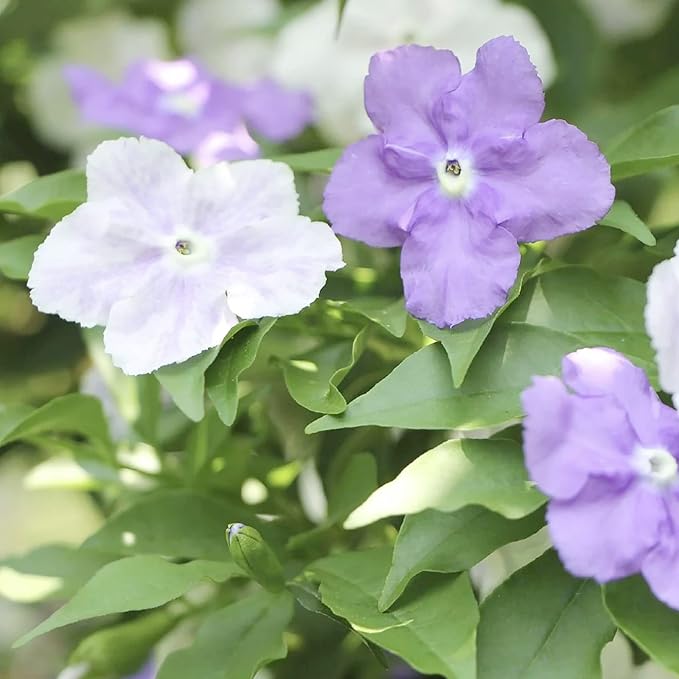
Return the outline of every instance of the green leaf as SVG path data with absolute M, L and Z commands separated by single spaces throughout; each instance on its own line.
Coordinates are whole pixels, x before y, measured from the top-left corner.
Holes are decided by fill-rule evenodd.
M 7 278 L 15 280 L 27 280 L 33 261 L 34 252 L 44 239 L 44 235 L 29 235 L 0 243 L 0 272 Z
M 449 513 L 471 504 L 484 506 L 509 518 L 518 518 L 528 515 L 546 501 L 530 482 L 524 466 L 521 447 L 513 441 L 499 439 L 485 440 L 460 439 L 448 441 L 421 455 L 403 469 L 395 479 L 379 488 L 349 516 L 344 525 L 349 529 L 359 528 L 389 516 L 414 514 L 430 508 Z
M 399 598 L 410 581 L 421 572 L 431 572 L 448 573 L 468 570 L 501 546 L 529 537 L 544 526 L 544 513 L 541 509 L 519 520 L 511 520 L 479 506 L 469 506 L 452 513 L 444 513 L 434 510 L 428 510 L 412 515 L 406 516 L 401 526 L 394 548 L 391 566 L 379 602 L 379 610 L 386 610 Z
M 142 499 L 112 516 L 103 527 L 84 542 L 82 549 L 129 554 L 157 554 L 175 557 L 229 561 L 230 557 L 224 538 L 224 530 L 229 522 L 246 522 L 255 526 L 265 534 L 260 522 L 250 511 L 235 503 L 210 497 L 190 490 L 161 490 Z
M 617 625 L 652 658 L 670 670 L 679 673 L 679 645 L 676 638 L 679 633 L 679 611 L 669 608 L 655 597 L 642 577 L 637 576 L 610 583 L 604 587 L 604 600 L 607 608 Z
M 157 679 L 183 679 L 194 676 L 203 679 L 251 679 L 261 667 L 271 661 L 283 658 L 288 654 L 283 634 L 293 614 L 292 596 L 286 591 L 276 594 L 261 591 L 253 594 L 207 616 L 198 631 L 195 641 L 190 647 L 175 652 L 168 656 L 158 672 Z
M 123 612 L 144 610 L 161 606 L 181 596 L 206 579 L 221 582 L 242 574 L 234 564 L 204 561 L 194 561 L 183 564 L 175 564 L 156 556 L 133 556 L 104 565 L 76 594 L 73 598 L 30 632 L 16 642 L 15 647 L 23 645 L 35 638 L 57 628 L 83 620 Z
M 478 679 L 595 679 L 601 677 L 600 654 L 603 646 L 612 639 L 615 629 L 604 608 L 599 586 L 593 581 L 575 579 L 564 571 L 555 553 L 550 551 L 513 575 L 487 598 L 481 606 L 481 619 L 478 632 Z
M 624 134 L 608 148 L 607 157 L 611 165 L 613 178 L 617 180 L 669 167 L 679 163 L 679 106 L 675 105 L 656 112 Z
M 253 364 L 262 341 L 277 319 L 263 319 L 258 325 L 245 327 L 223 345 L 218 356 L 206 373 L 207 394 L 214 405 L 222 422 L 228 426 L 232 425 L 236 417 L 238 405 L 238 381 L 242 373 Z
M 522 416 L 520 394 L 535 375 L 559 375 L 564 354 L 586 346 L 609 346 L 620 351 L 645 370 L 652 381 L 657 377 L 654 356 L 644 325 L 645 287 L 643 283 L 620 277 L 605 277 L 585 268 L 563 267 L 531 279 L 520 296 L 500 317 L 473 362 L 462 386 L 455 389 L 446 352 L 439 344 L 430 345 L 411 355 L 369 391 L 351 402 L 342 415 L 326 415 L 307 426 L 308 433 L 370 425 L 416 429 L 451 429 L 472 430 L 511 423 Z
M 22 187 L 0 197 L 0 212 L 12 213 L 58 221 L 86 201 L 86 184 L 84 172 L 80 170 L 66 170 L 57 173 L 41 177 Z
M 154 373 L 159 382 L 168 392 L 179 409 L 192 420 L 197 422 L 203 419 L 205 412 L 204 400 L 205 382 L 205 373 L 208 368 L 215 360 L 219 352 L 219 347 L 207 350 L 180 364 L 165 366 Z
M 378 610 L 377 604 L 390 563 L 390 550 L 385 548 L 360 552 L 351 552 L 332 556 L 313 563 L 307 570 L 321 582 L 319 590 L 323 601 L 335 614 L 347 620 L 355 630 L 374 643 L 400 656 L 416 669 L 426 674 L 439 674 L 449 679 L 474 679 L 475 636 L 478 613 L 477 604 L 467 575 L 445 576 L 426 574 L 417 579 L 406 596 L 390 611 L 385 613 Z
M 531 274 L 530 269 L 526 268 L 520 272 L 514 285 L 509 292 L 505 304 L 486 318 L 466 321 L 451 329 L 441 329 L 424 321 L 418 321 L 424 335 L 432 339 L 440 341 L 447 354 L 453 378 L 453 384 L 456 388 L 461 386 L 474 359 L 500 316 L 519 295 L 526 277 Z
M 405 334 L 408 315 L 405 308 L 403 299 L 394 300 L 390 298 L 380 297 L 361 297 L 354 300 L 328 301 L 329 306 L 361 315 L 379 325 L 395 337 L 401 337 Z
M 305 173 L 330 173 L 330 172 L 344 150 L 340 148 L 330 148 L 308 152 L 279 156 L 271 159 L 275 161 L 284 163 L 291 167 L 294 172 Z
M 348 340 L 326 345 L 310 353 L 296 359 L 282 361 L 284 378 L 289 393 L 298 404 L 311 411 L 321 413 L 340 413 L 346 409 L 346 402 L 338 388 L 340 384 L 362 354 L 365 343 L 366 328 L 362 328 L 353 340 Z
M 652 246 L 656 245 L 656 238 L 644 222 L 638 216 L 629 204 L 620 200 L 616 200 L 607 214 L 598 222 L 603 225 L 618 229 L 631 235 L 645 245 Z
M 36 410 L 24 407 L 0 409 L 0 446 L 19 440 L 29 440 L 33 437 L 48 433 L 65 433 L 81 435 L 87 438 L 101 454 L 108 455 L 112 449 L 108 425 L 99 400 L 93 397 L 81 394 L 71 394 L 56 398 Z

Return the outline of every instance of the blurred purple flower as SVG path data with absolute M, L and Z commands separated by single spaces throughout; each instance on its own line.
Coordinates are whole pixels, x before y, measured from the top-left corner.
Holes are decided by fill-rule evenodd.
M 528 470 L 541 491 L 550 497 L 547 519 L 552 540 L 566 568 L 576 576 L 593 578 L 602 583 L 641 572 L 658 598 L 670 606 L 679 608 L 679 488 L 679 418 L 676 411 L 661 402 L 642 371 L 617 352 L 603 348 L 581 350 L 565 356 L 562 365 L 562 378 L 537 376 L 522 397 L 525 412 L 524 441 Z
M 412 314 L 445 328 L 467 319 L 484 317 L 502 304 L 515 279 L 520 258 L 517 242 L 549 239 L 590 227 L 608 211 L 614 196 L 609 166 L 597 147 L 581 131 L 561 120 L 539 123 L 545 106 L 542 85 L 525 49 L 511 37 L 499 37 L 480 47 L 474 69 L 462 77 L 458 60 L 452 52 L 412 44 L 374 55 L 365 84 L 365 108 L 379 132 L 348 147 L 333 171 L 325 193 L 324 209 L 337 233 L 378 247 L 402 246 L 401 268 L 407 307 Z
M 76 103 L 85 119 L 112 128 L 164 141 L 183 154 L 194 154 L 201 165 L 210 164 L 219 160 L 234 160 L 257 157 L 260 149 L 250 135 L 249 129 L 265 138 L 278 142 L 298 135 L 311 119 L 311 102 L 308 94 L 284 89 L 268 78 L 249 86 L 236 86 L 215 78 L 197 63 L 187 58 L 173 61 L 146 60 L 138 62 L 129 67 L 121 84 L 113 83 L 92 68 L 81 66 L 70 66 L 65 69 L 65 75 Z

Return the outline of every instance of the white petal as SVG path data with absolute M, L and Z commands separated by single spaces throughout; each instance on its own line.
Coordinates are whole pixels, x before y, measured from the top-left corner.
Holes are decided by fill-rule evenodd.
M 142 207 L 154 220 L 170 220 L 181 203 L 185 187 L 193 174 L 182 159 L 169 145 L 159 141 L 143 138 L 120 138 L 101 143 L 87 159 L 87 179 L 88 201 L 101 201 L 113 198 L 133 207 Z
M 314 301 L 325 283 L 325 272 L 337 270 L 343 266 L 341 247 L 338 239 L 327 224 L 312 221 L 305 217 L 298 216 L 286 218 L 274 218 L 250 225 L 232 234 L 226 234 L 220 241 L 220 250 L 227 266 L 227 295 L 230 307 L 240 318 L 257 318 L 265 316 L 281 316 L 296 313 Z
M 664 391 L 679 397 L 679 258 L 675 257 L 657 265 L 650 276 L 647 286 L 647 302 L 645 310 L 646 327 L 656 354 L 660 384 Z
M 267 160 L 248 160 L 229 164 L 224 162 L 198 170 L 189 182 L 180 221 L 192 231 L 207 234 L 233 232 L 246 228 L 257 222 L 273 217 L 292 217 L 298 215 L 298 200 L 292 171 L 286 164 Z
M 150 275 L 149 264 L 154 261 L 155 251 L 147 246 L 121 224 L 112 222 L 108 204 L 85 203 L 57 224 L 35 254 L 28 281 L 33 303 L 41 312 L 59 314 L 64 319 L 77 322 L 86 327 L 105 324 L 112 306 L 118 299 L 133 294 L 145 285 Z
M 111 355 L 113 363 L 129 375 L 147 374 L 163 366 L 184 361 L 208 349 L 219 345 L 228 331 L 239 321 L 229 308 L 224 294 L 206 291 L 193 280 L 179 277 L 172 279 L 161 276 L 145 289 L 133 297 L 120 301 L 113 306 L 104 335 L 105 350 Z

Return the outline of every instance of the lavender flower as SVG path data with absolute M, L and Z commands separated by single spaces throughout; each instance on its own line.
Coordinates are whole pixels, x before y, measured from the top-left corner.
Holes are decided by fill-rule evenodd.
M 230 164 L 224 162 L 193 172 L 169 146 L 153 139 L 121 139 L 102 143 L 87 159 L 88 201 L 58 223 L 36 252 L 28 283 L 33 301 L 39 309 L 88 326 L 105 325 L 104 345 L 116 365 L 129 375 L 148 373 L 166 364 L 181 362 L 211 347 L 218 346 L 238 319 L 294 314 L 315 300 L 325 282 L 325 272 L 343 266 L 339 242 L 327 225 L 299 215 L 292 171 L 286 165 L 266 160 L 251 160 Z
M 515 279 L 520 257 L 517 242 L 550 239 L 587 228 L 608 211 L 614 196 L 609 166 L 595 144 L 576 128 L 558 119 L 539 124 L 544 107 L 543 88 L 525 49 L 510 37 L 498 37 L 479 48 L 475 69 L 461 77 L 458 60 L 452 52 L 412 44 L 373 56 L 365 83 L 365 103 L 368 114 L 380 133 L 349 146 L 336 166 L 326 189 L 324 208 L 336 232 L 377 247 L 402 246 L 401 267 L 407 306 L 411 314 L 446 328 L 467 319 L 484 317 L 502 304 Z
M 224 159 L 232 160 L 256 157 L 259 152 L 258 144 L 250 137 L 246 124 L 255 132 L 274 141 L 281 141 L 296 136 L 311 119 L 311 103 L 307 94 L 285 90 L 267 78 L 251 86 L 235 86 L 213 77 L 198 64 L 187 59 L 172 61 L 147 60 L 138 62 L 129 67 L 122 82 L 116 85 L 92 69 L 81 66 L 69 66 L 65 72 L 74 98 L 84 118 L 91 122 L 164 141 L 183 154 L 194 153 L 201 165 Z M 263 104 L 269 108 L 261 114 L 258 109 Z
M 594 578 L 601 583 L 641 572 L 658 598 L 670 606 L 679 609 L 679 582 L 675 576 L 679 567 L 679 418 L 674 410 L 661 402 L 649 384 L 645 374 L 621 355 L 610 349 L 596 348 L 577 351 L 564 357 L 561 377 L 537 377 L 522 397 L 525 413 L 524 444 L 530 476 L 550 499 L 547 518 L 553 542 L 566 568 L 576 576 Z

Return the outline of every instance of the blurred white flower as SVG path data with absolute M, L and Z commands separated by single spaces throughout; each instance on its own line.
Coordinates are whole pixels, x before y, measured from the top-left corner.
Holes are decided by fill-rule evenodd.
M 177 14 L 177 32 L 180 45 L 187 54 L 198 59 L 216 75 L 234 82 L 247 82 L 261 78 L 269 73 L 274 43 L 274 35 L 271 28 L 279 19 L 281 8 L 278 0 L 187 0 Z
M 650 661 L 638 666 L 634 665 L 630 644 L 622 634 L 618 632 L 612 641 L 604 647 L 601 657 L 602 673 L 602 679 L 671 679 L 677 675 Z
M 579 0 L 590 13 L 602 34 L 613 41 L 621 41 L 646 37 L 653 34 L 661 25 L 667 16 L 675 0 Z
M 674 257 L 658 264 L 651 275 L 647 285 L 647 302 L 645 310 L 646 327 L 656 354 L 660 385 L 663 390 L 673 395 L 675 407 L 679 407 L 679 306 L 676 302 L 679 298 L 679 253 Z
M 83 17 L 62 23 L 54 31 L 52 52 L 36 64 L 27 83 L 27 96 L 28 112 L 37 132 L 45 142 L 61 150 L 70 152 L 73 164 L 80 164 L 91 150 L 108 135 L 101 128 L 83 121 L 73 102 L 63 71 L 65 65 L 76 64 L 92 67 L 112 79 L 119 79 L 129 65 L 141 59 L 170 57 L 167 30 L 162 22 L 151 19 L 135 19 L 119 11 L 93 17 Z
M 339 34 L 336 39 L 338 3 L 334 0 L 323 0 L 287 24 L 280 32 L 271 66 L 273 76 L 286 85 L 308 90 L 314 95 L 319 127 L 331 143 L 348 144 L 374 131 L 363 108 L 363 80 L 367 72 L 370 57 L 376 52 L 410 42 L 450 49 L 458 56 L 465 71 L 473 67 L 477 49 L 489 39 L 505 34 L 514 35 L 527 49 L 545 84 L 549 84 L 555 76 L 555 65 L 548 39 L 533 15 L 526 8 L 494 0 L 348 0 Z

